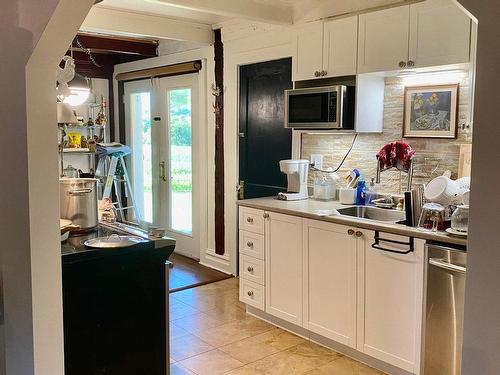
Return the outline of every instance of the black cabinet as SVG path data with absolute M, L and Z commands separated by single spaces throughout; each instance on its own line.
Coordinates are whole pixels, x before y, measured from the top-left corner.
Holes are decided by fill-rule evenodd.
M 172 250 L 171 248 L 154 249 L 150 243 L 144 243 L 127 249 L 102 251 L 85 254 L 81 257 L 63 256 L 63 296 L 64 318 L 65 375 L 95 375 L 99 374 L 120 375 L 167 375 L 167 351 L 167 299 L 165 263 Z

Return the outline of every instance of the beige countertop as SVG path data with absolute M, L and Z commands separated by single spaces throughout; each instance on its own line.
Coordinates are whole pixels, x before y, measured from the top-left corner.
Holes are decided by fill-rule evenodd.
M 241 206 L 259 209 L 296 216 L 340 224 L 349 225 L 364 229 L 375 230 L 429 240 L 465 246 L 467 245 L 467 239 L 456 237 L 443 232 L 433 232 L 425 231 L 399 224 L 377 221 L 373 220 L 342 215 L 326 216 L 321 216 L 317 210 L 325 210 L 349 207 L 341 204 L 337 201 L 320 201 L 312 199 L 293 201 L 287 201 L 279 200 L 275 197 L 264 197 L 237 201 L 237 205 Z

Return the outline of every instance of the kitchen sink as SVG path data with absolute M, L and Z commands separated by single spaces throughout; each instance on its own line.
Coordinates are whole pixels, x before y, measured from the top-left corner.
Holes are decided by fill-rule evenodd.
M 355 206 L 351 207 L 343 208 L 337 210 L 340 214 L 353 217 L 368 219 L 379 221 L 388 222 L 397 222 L 401 221 L 405 219 L 405 213 L 406 212 L 392 209 L 386 209 L 369 206 Z

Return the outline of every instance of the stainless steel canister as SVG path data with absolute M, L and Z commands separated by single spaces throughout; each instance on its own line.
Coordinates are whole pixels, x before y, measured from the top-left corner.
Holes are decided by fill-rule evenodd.
M 97 188 L 97 179 L 85 178 L 60 178 L 60 218 L 71 220 L 74 225 L 80 226 L 80 231 L 88 231 L 97 227 L 98 223 Z

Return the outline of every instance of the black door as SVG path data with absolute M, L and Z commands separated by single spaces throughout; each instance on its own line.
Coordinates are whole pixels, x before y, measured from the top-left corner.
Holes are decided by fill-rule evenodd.
M 279 171 L 279 160 L 291 158 L 291 148 L 292 138 L 291 129 L 284 129 L 284 90 L 292 88 L 291 74 L 292 58 L 286 58 L 278 60 L 248 65 L 240 67 L 240 93 L 239 156 L 240 188 L 243 187 L 243 195 L 240 190 L 240 198 L 252 198 L 276 195 L 280 192 L 286 191 L 286 176 Z

